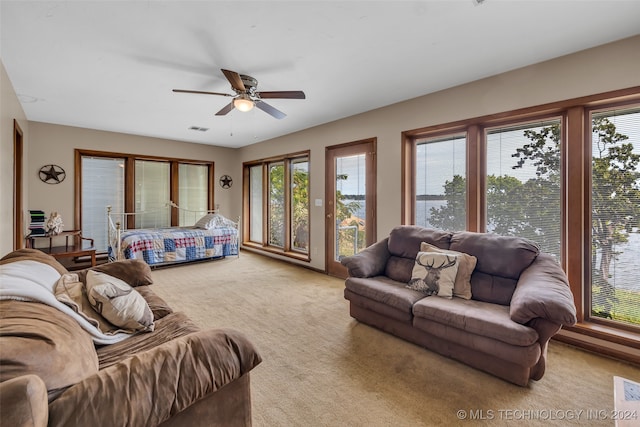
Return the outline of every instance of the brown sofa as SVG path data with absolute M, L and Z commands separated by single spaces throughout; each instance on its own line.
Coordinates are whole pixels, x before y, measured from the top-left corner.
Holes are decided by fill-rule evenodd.
M 526 386 L 530 379 L 539 380 L 544 375 L 548 342 L 560 329 L 562 325 L 573 325 L 576 321 L 576 310 L 566 277 L 562 269 L 552 256 L 540 252 L 536 244 L 526 239 L 471 232 L 447 232 L 413 226 L 401 226 L 393 229 L 388 237 L 357 254 L 343 259 L 341 263 L 347 267 L 350 275 L 345 282 L 345 298 L 350 301 L 350 313 L 355 319 L 521 386 Z M 407 288 L 423 241 L 438 248 L 460 252 L 477 258 L 470 280 L 471 296 L 444 298 Z
M 53 307 L 42 303 L 3 299 L 0 304 L 0 426 L 17 426 L 251 426 L 251 409 L 249 372 L 262 361 L 255 348 L 241 333 L 227 329 L 202 330 L 182 313 L 173 311 L 151 288 L 151 271 L 145 263 L 138 261 L 121 261 L 91 268 L 123 280 L 135 288 L 147 303 L 153 314 L 153 332 L 141 332 L 115 344 L 96 346 L 87 332 L 72 317 Z M 28 260 L 49 265 L 63 275 L 67 271 L 54 259 L 34 249 L 23 249 L 7 255 L 0 262 L 0 269 L 14 262 Z M 78 276 L 84 281 L 88 271 L 80 271 Z

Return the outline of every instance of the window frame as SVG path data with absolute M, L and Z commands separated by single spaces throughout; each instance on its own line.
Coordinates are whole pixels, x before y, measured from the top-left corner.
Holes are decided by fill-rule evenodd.
M 311 186 L 311 161 L 310 150 L 298 152 L 251 161 L 243 162 L 243 192 L 242 196 L 243 210 L 242 243 L 244 247 L 281 255 L 303 261 L 310 262 L 310 250 L 301 251 L 293 247 L 292 238 L 292 227 L 293 223 L 292 212 L 292 164 L 305 158 L 308 164 L 309 172 L 309 190 Z M 270 187 L 269 170 L 270 166 L 281 162 L 284 166 L 283 177 L 283 185 L 286 190 L 284 194 L 284 234 L 282 247 L 269 244 L 269 217 Z M 257 166 L 262 166 L 262 242 L 253 241 L 250 234 L 251 228 L 251 186 L 250 171 Z M 311 225 L 310 214 L 310 200 L 307 200 L 309 217 L 307 222 L 309 229 Z M 312 247 L 308 243 L 308 248 Z
M 80 229 L 82 222 L 82 160 L 83 156 L 113 158 L 124 158 L 125 180 L 124 187 L 125 199 L 125 212 L 135 212 L 135 164 L 136 160 L 169 162 L 169 188 L 170 200 L 179 206 L 179 187 L 178 176 L 179 164 L 189 164 L 204 165 L 208 167 L 208 178 L 207 205 L 209 210 L 214 209 L 214 180 L 215 162 L 178 158 L 101 151 L 78 149 L 74 149 L 74 202 L 75 228 Z M 175 209 L 171 210 L 171 226 L 179 226 L 179 212 Z M 132 215 L 128 220 L 127 229 L 135 228 L 135 219 Z
M 593 239 L 591 223 L 592 223 L 592 188 L 593 183 L 592 170 L 592 152 L 593 148 L 592 131 L 593 114 L 609 110 L 623 110 L 627 109 L 640 108 L 640 98 L 639 100 L 617 103 L 613 102 L 605 105 L 587 106 L 584 113 L 585 119 L 585 140 L 584 144 L 587 161 L 587 167 L 585 171 L 585 186 L 589 189 L 586 193 L 585 208 L 585 212 L 588 228 L 586 228 L 585 245 L 585 251 L 590 250 L 585 255 L 584 282 L 584 293 L 583 297 L 584 315 L 584 321 L 590 323 L 607 328 L 612 328 L 632 332 L 640 332 L 640 326 L 635 326 L 604 318 L 592 315 L 592 273 L 593 269 L 591 256 L 589 256 Z
M 465 139 L 465 182 L 467 182 L 468 164 L 467 143 L 467 132 L 466 129 L 458 132 L 427 132 L 423 134 L 417 134 L 412 136 L 412 154 L 413 158 L 411 168 L 412 166 L 412 195 L 413 203 L 411 211 L 412 218 L 411 223 L 416 224 L 417 211 L 415 204 L 417 196 L 417 175 L 418 177 L 417 151 L 418 145 L 445 142 L 448 140 L 454 141 L 463 138 Z M 467 193 L 468 191 L 468 187 L 465 191 L 465 229 L 468 229 L 468 215 L 466 215 L 468 208 L 469 198 Z
M 633 349 L 640 349 L 640 328 L 598 319 L 590 318 L 590 302 L 587 298 L 590 291 L 591 215 L 590 183 L 591 179 L 591 121 L 590 111 L 608 108 L 622 108 L 640 103 L 640 86 L 630 88 L 592 95 L 447 123 L 402 132 L 402 224 L 413 224 L 415 217 L 413 202 L 415 198 L 415 188 L 412 182 L 415 167 L 412 163 L 415 157 L 414 141 L 417 136 L 431 136 L 443 133 L 467 131 L 467 231 L 484 231 L 486 204 L 486 164 L 485 133 L 487 128 L 508 123 L 531 121 L 536 121 L 541 118 L 562 116 L 561 168 L 562 222 L 561 265 L 567 274 L 577 310 L 578 320 L 576 326 L 565 326 L 555 338 L 594 351 L 632 361 Z

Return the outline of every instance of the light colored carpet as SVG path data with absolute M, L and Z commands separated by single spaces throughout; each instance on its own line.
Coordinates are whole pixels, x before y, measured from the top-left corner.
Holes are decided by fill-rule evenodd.
M 153 289 L 177 311 L 183 311 L 203 328 L 230 327 L 244 332 L 259 350 L 264 360 L 251 374 L 254 426 L 380 426 L 481 425 L 592 425 L 613 426 L 613 375 L 640 381 L 640 369 L 552 341 L 546 375 L 526 388 L 516 386 L 357 322 L 348 315 L 348 302 L 343 297 L 344 281 L 256 254 L 243 252 L 239 258 L 155 270 Z

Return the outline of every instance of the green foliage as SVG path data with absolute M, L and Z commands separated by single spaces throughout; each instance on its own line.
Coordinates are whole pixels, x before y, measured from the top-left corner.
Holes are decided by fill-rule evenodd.
M 309 233 L 309 175 L 308 171 L 296 168 L 293 172 L 292 183 L 292 195 L 293 199 L 292 204 L 292 223 L 294 249 L 304 251 L 308 251 Z
M 462 230 L 466 229 L 466 220 L 465 216 L 466 208 L 466 181 L 461 175 L 455 175 L 451 181 L 446 181 L 444 188 L 447 201 L 446 205 L 440 208 L 431 208 L 430 213 L 430 222 L 440 228 L 446 230 Z
M 280 247 L 284 247 L 284 217 L 285 200 L 284 183 L 284 163 L 277 163 L 269 166 L 269 227 L 268 244 Z
M 337 255 L 339 259 L 344 256 L 353 255 L 363 249 L 366 244 L 366 232 L 360 229 L 360 225 L 355 218 L 343 225 L 355 228 L 341 229 L 337 230 L 336 236 L 337 242 Z M 345 221 L 352 217 L 362 206 L 356 201 L 346 202 L 347 197 L 340 190 L 336 190 L 335 204 L 336 212 L 336 227 L 340 226 Z M 338 174 L 335 181 L 348 180 L 348 174 Z M 365 218 L 360 219 L 365 221 Z
M 617 245 L 628 241 L 627 234 L 640 225 L 640 173 L 638 167 L 640 155 L 633 153 L 633 145 L 625 142 L 628 137 L 617 132 L 615 125 L 606 118 L 596 118 L 593 125 L 594 139 L 596 151 L 593 156 L 592 167 L 593 180 L 592 193 L 592 295 L 594 315 L 613 319 L 617 306 L 621 300 L 609 280 L 611 263 L 618 254 L 614 249 Z M 635 323 L 640 323 L 636 307 Z
M 301 168 L 297 168 L 292 164 L 293 170 L 291 182 L 291 218 L 292 222 L 291 227 L 294 249 L 304 251 L 308 251 L 309 185 L 309 176 L 308 171 Z M 270 166 L 269 171 L 269 244 L 280 247 L 284 247 L 285 227 L 285 183 L 284 174 L 285 168 L 283 163 L 278 163 Z

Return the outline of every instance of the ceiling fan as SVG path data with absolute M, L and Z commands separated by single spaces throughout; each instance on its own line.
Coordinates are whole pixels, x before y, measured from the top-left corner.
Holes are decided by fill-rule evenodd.
M 234 95 L 224 93 L 176 89 L 172 92 L 201 94 L 225 96 L 234 98 L 231 102 L 215 114 L 219 116 L 227 114 L 235 108 L 243 112 L 250 111 L 254 106 L 278 119 L 286 118 L 286 114 L 267 103 L 262 99 L 272 99 L 276 98 L 287 99 L 306 99 L 305 95 L 303 91 L 280 91 L 258 92 L 257 87 L 258 81 L 251 76 L 240 74 L 234 71 L 221 69 L 236 94 Z

